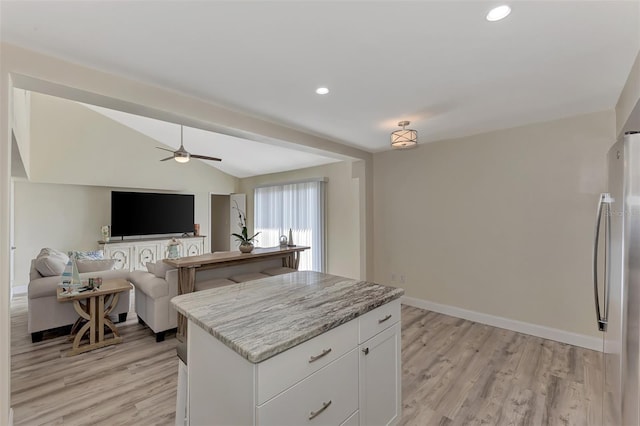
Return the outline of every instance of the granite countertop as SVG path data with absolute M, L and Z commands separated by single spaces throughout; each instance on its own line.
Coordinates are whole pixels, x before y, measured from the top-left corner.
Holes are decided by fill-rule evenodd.
M 305 271 L 291 273 L 178 296 L 171 300 L 176 309 L 209 333 L 252 363 L 258 363 L 353 319 L 403 295 L 403 289 L 316 272 Z

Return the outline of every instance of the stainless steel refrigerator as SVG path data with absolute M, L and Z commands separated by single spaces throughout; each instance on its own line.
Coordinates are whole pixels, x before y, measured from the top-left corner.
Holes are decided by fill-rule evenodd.
M 628 132 L 608 151 L 608 193 L 601 194 L 597 209 L 596 228 L 593 255 L 593 267 L 595 307 L 598 328 L 603 334 L 602 344 L 603 380 L 602 405 L 603 424 L 614 426 L 640 426 L 639 396 L 640 376 L 639 366 L 640 358 L 640 132 Z

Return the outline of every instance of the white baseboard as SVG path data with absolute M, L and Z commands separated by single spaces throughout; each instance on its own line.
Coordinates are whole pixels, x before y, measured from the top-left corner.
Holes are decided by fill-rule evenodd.
M 602 351 L 602 340 L 598 338 L 543 326 L 492 315 L 482 313 L 411 297 L 403 296 L 401 302 L 407 305 L 448 315 L 472 321 L 539 337 L 593 350 Z
M 24 286 L 19 286 L 11 287 L 11 299 L 12 299 L 14 295 L 19 295 L 26 294 L 27 292 L 28 286 L 26 285 L 22 285 Z

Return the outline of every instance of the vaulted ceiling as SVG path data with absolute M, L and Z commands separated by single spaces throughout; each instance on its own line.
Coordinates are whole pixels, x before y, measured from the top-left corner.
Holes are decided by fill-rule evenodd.
M 400 120 L 411 120 L 410 127 L 418 130 L 421 143 L 614 108 L 640 46 L 640 1 L 509 1 L 513 13 L 499 22 L 488 22 L 484 17 L 495 1 L 173 1 L 106 2 L 6 1 L 1 2 L 1 40 L 102 70 L 149 82 L 371 152 L 389 149 L 389 134 Z M 318 86 L 327 86 L 331 92 L 322 96 L 314 93 Z

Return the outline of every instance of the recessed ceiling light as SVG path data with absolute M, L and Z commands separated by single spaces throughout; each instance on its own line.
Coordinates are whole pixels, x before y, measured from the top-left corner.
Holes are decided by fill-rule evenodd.
M 503 19 L 509 15 L 511 11 L 511 8 L 507 5 L 501 5 L 490 10 L 486 16 L 486 19 L 491 22 L 496 21 Z
M 324 95 L 329 93 L 329 89 L 325 87 L 320 87 L 316 89 L 316 93 L 320 95 Z

